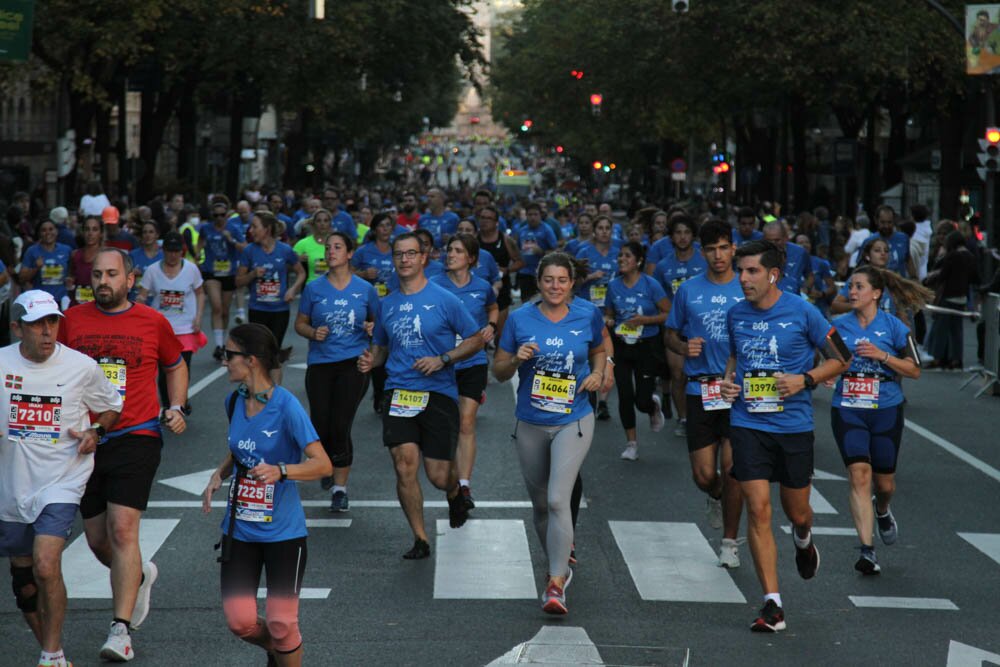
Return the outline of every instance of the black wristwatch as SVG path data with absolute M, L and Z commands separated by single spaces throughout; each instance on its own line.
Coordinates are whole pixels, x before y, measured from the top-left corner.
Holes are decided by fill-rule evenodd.
M 286 463 L 280 462 L 276 465 L 278 465 L 280 472 L 280 481 L 283 482 L 287 480 L 287 472 Z
M 809 390 L 813 390 L 817 385 L 815 379 L 807 372 L 803 374 L 804 378 L 805 389 Z
M 439 357 L 442 362 L 444 366 L 446 366 L 450 365 L 452 360 L 449 354 L 445 353 Z
M 106 435 L 107 432 L 105 427 L 99 423 L 95 423 L 91 427 L 95 432 L 99 440 L 103 439 Z

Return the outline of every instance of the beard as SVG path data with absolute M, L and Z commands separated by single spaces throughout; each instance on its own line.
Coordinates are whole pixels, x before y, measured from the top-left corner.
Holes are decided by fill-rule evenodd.
M 106 309 L 112 309 L 121 306 L 127 299 L 128 291 L 127 287 L 117 291 L 112 287 L 109 293 L 98 289 L 94 291 L 94 298 L 98 305 Z

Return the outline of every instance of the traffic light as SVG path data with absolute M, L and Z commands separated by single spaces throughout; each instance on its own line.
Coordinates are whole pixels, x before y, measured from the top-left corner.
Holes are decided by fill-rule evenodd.
M 713 173 L 718 174 L 724 174 L 729 172 L 731 167 L 727 161 L 721 161 L 713 167 Z
M 987 173 L 1000 171 L 1000 128 L 996 127 L 987 127 L 984 138 L 979 139 L 979 143 L 981 150 L 977 155 L 979 162 L 982 166 L 977 171 L 981 179 L 986 180 Z
M 689 3 L 685 0 L 672 0 L 672 8 L 675 13 L 686 13 L 689 9 Z
M 603 167 L 603 163 L 599 161 L 595 161 L 592 166 L 594 170 L 600 171 Z
M 573 69 L 575 70 L 571 70 L 570 75 L 574 78 L 578 80 L 581 80 L 584 76 L 584 72 L 581 70 L 577 70 Z
M 557 145 L 555 148 L 556 153 L 562 154 L 564 151 L 564 147 L 561 145 Z
M 601 111 L 601 105 L 603 101 L 603 97 L 602 94 L 596 92 L 590 95 L 590 99 L 591 107 L 593 115 L 600 115 Z
M 533 123 L 531 119 L 525 119 L 522 124 L 520 128 L 521 132 L 527 132 L 532 127 Z

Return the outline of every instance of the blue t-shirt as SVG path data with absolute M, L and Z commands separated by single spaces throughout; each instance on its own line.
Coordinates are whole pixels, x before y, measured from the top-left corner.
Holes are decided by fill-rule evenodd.
M 751 242 L 756 240 L 760 240 L 764 238 L 762 231 L 756 230 L 752 231 L 749 238 L 743 237 L 738 229 L 733 229 L 732 236 L 732 243 L 738 248 Z
M 459 298 L 463 306 L 474 319 L 477 327 L 477 332 L 487 326 L 488 319 L 487 308 L 496 303 L 496 296 L 490 284 L 483 280 L 473 275 L 465 286 L 458 287 L 450 278 L 446 272 L 429 279 L 434 283 L 449 291 Z M 455 364 L 456 370 L 487 364 L 486 350 L 481 350 L 472 356 Z M 455 346 L 461 343 L 461 337 L 456 337 Z
M 149 266 L 163 259 L 163 252 L 161 247 L 153 258 L 148 257 L 144 249 L 140 247 L 133 250 L 129 253 L 132 259 L 134 267 L 137 269 L 138 274 L 136 278 L 134 287 L 129 294 L 129 299 L 135 301 L 137 297 L 141 281 L 141 277 Z
M 457 402 L 458 397 L 454 365 L 449 365 L 428 376 L 413 368 L 415 361 L 421 357 L 438 356 L 455 349 L 456 334 L 467 339 L 479 331 L 473 318 L 456 295 L 429 281 L 420 291 L 413 294 L 404 294 L 398 290 L 392 292 L 381 301 L 373 338 L 374 344 L 388 348 L 388 356 L 385 365 L 387 376 L 385 388 L 435 392 L 448 396 Z
M 544 253 L 557 247 L 557 241 L 554 234 L 549 226 L 543 223 L 533 229 L 526 223 L 516 229 L 514 236 L 518 243 L 525 265 L 517 272 L 521 275 L 535 276 L 537 268 Z M 538 252 L 527 252 L 537 248 L 541 250 Z
M 812 271 L 812 264 L 809 255 L 804 248 L 791 242 L 785 242 L 786 261 L 781 278 L 778 283 L 779 288 L 792 294 L 800 294 L 802 286 Z
M 262 461 L 268 464 L 298 464 L 307 445 L 319 441 L 319 437 L 308 416 L 292 393 L 280 386 L 276 386 L 270 399 L 259 413 L 248 419 L 245 409 L 245 399 L 237 397 L 227 437 L 230 450 L 235 460 L 248 468 L 252 468 Z M 246 491 L 240 494 L 242 501 L 238 506 L 233 537 L 246 542 L 277 542 L 307 536 L 305 517 L 296 482 L 288 480 L 269 485 L 244 479 Z M 231 511 L 227 502 L 227 509 L 221 524 L 222 533 L 228 534 Z
M 357 238 L 357 228 L 353 218 L 350 214 L 342 210 L 338 210 L 333 216 L 331 223 L 331 230 L 341 232 L 347 235 L 353 240 Z
M 37 270 L 32 280 L 32 287 L 50 293 L 58 304 L 63 296 L 67 295 L 65 280 L 69 273 L 69 262 L 72 251 L 70 247 L 57 242 L 51 250 L 45 250 L 39 242 L 28 247 L 22 258 L 22 265 Z M 41 268 L 36 265 L 39 258 L 44 262 Z
M 660 313 L 658 302 L 667 297 L 661 285 L 653 278 L 645 274 L 640 274 L 639 278 L 633 287 L 628 287 L 622 278 L 616 278 L 609 283 L 606 305 L 613 313 L 616 332 L 619 325 L 637 315 L 655 315 Z M 644 339 L 655 336 L 659 333 L 659 327 L 655 325 L 643 325 L 640 337 Z
M 604 275 L 600 278 L 583 283 L 576 290 L 577 295 L 587 299 L 602 309 L 606 302 L 605 297 L 591 290 L 592 287 L 606 287 L 617 274 L 617 261 L 620 247 L 618 243 L 613 241 L 610 245 L 606 254 L 602 254 L 596 246 L 590 243 L 583 244 L 578 251 L 576 257 L 588 261 L 587 273 L 592 273 L 598 271 L 603 271 Z
M 430 280 L 435 277 L 439 276 L 447 272 L 443 263 L 439 260 L 430 259 L 424 269 L 424 277 Z M 387 284 L 387 288 L 389 292 L 397 291 L 400 287 L 399 275 L 394 272 L 389 277 Z
M 226 221 L 224 229 L 229 231 L 233 242 L 227 241 L 222 232 L 211 223 L 204 223 L 198 229 L 199 237 L 205 239 L 204 250 L 204 261 L 200 267 L 206 274 L 211 274 L 217 277 L 235 276 L 239 257 L 236 242 L 242 243 L 245 237 L 240 225 L 232 218 Z
M 533 357 L 518 368 L 519 382 L 515 415 L 518 420 L 545 426 L 560 425 L 579 420 L 592 412 L 587 393 L 578 391 L 579 385 L 590 373 L 589 360 L 590 350 L 602 345 L 604 324 L 600 309 L 581 299 L 574 299 L 566 316 L 555 324 L 540 312 L 537 303 L 528 303 L 511 313 L 502 331 L 499 347 L 514 356 L 522 343 L 535 342 L 539 349 Z M 536 370 L 558 380 L 566 380 L 566 373 L 575 377 L 573 401 L 570 412 L 545 410 L 541 406 L 546 405 L 555 410 L 560 408 L 544 401 L 531 399 Z
M 351 261 L 352 265 L 361 272 L 374 267 L 378 273 L 373 284 L 386 286 L 395 272 L 391 247 L 385 252 L 381 252 L 375 242 L 370 242 L 363 245 L 355 251 Z M 387 294 L 388 287 L 384 287 Z
M 57 224 L 57 242 L 67 246 L 74 250 L 77 246 L 77 241 L 75 233 L 63 224 Z
M 477 265 L 472 268 L 472 272 L 475 276 L 484 280 L 491 285 L 501 280 L 500 270 L 492 254 L 480 247 Z
M 863 328 L 855 312 L 846 313 L 832 321 L 834 326 L 853 355 L 859 342 L 869 342 L 881 350 L 897 357 L 907 349 L 908 326 L 895 316 L 879 310 L 874 319 L 868 326 Z M 889 377 L 891 381 L 880 380 L 877 402 L 878 409 L 894 407 L 902 403 L 904 398 L 899 382 L 899 377 L 892 369 L 876 360 L 854 355 L 848 372 L 855 373 L 876 374 Z M 833 407 L 843 407 L 843 377 L 837 380 L 832 401 Z M 856 408 L 862 410 L 869 408 Z
M 577 238 L 573 238 L 566 243 L 563 248 L 566 253 L 575 257 L 580 250 L 586 245 L 590 244 L 592 240 L 584 240 Z
M 458 215 L 451 211 L 446 210 L 439 217 L 428 213 L 421 215 L 418 221 L 418 228 L 425 229 L 431 232 L 434 238 L 434 248 L 441 248 L 446 238 L 455 234 L 459 220 Z
M 696 249 L 689 259 L 683 261 L 678 259 L 675 253 L 668 254 L 656 264 L 652 275 L 662 286 L 668 297 L 672 299 L 678 288 L 686 281 L 707 271 L 708 266 L 704 256 Z
M 344 290 L 337 290 L 325 274 L 307 284 L 300 299 L 299 313 L 308 316 L 311 327 L 329 326 L 329 335 L 322 341 L 310 340 L 307 361 L 308 365 L 336 362 L 356 357 L 369 347 L 369 338 L 364 329 L 365 320 L 374 319 L 378 308 L 378 297 L 375 289 L 371 284 L 357 276 L 353 276 Z
M 288 288 L 289 267 L 297 265 L 300 261 L 299 257 L 289 245 L 278 240 L 269 254 L 258 243 L 251 243 L 244 250 L 240 259 L 239 265 L 246 268 L 250 274 L 255 276 L 249 286 L 250 297 L 249 302 L 249 309 L 270 312 L 289 311 L 289 304 L 283 299 Z M 263 278 L 256 277 L 255 272 L 258 267 L 263 267 L 265 271 Z
M 814 290 L 821 292 L 825 291 L 827 287 L 826 278 L 833 278 L 833 273 L 827 260 L 814 256 L 810 256 L 811 266 L 814 279 Z M 828 317 L 830 303 L 832 302 L 832 297 L 822 296 L 815 303 L 824 317 Z
M 727 314 L 727 329 L 730 341 L 730 355 L 736 359 L 736 383 L 743 385 L 747 374 L 762 371 L 802 374 L 814 368 L 814 352 L 824 345 L 831 326 L 814 306 L 795 294 L 782 293 L 774 305 L 766 310 L 757 309 L 745 300 L 732 307 Z M 733 404 L 730 417 L 731 425 L 775 433 L 799 433 L 814 430 L 811 391 L 805 390 L 783 399 L 781 412 L 748 412 L 745 388 Z
M 665 257 L 674 253 L 674 248 L 671 237 L 668 235 L 654 242 L 647 252 L 645 262 L 646 266 L 655 266 Z
M 895 302 L 891 294 L 888 289 L 884 289 L 878 305 L 879 309 L 890 314 L 895 315 L 897 310 Z M 837 293 L 849 302 L 849 278 Z
M 889 256 L 887 268 L 892 271 L 903 277 L 908 277 L 907 263 L 909 258 L 909 237 L 904 233 L 900 231 L 894 231 L 891 236 L 887 239 L 878 233 L 874 233 L 863 242 L 862 247 L 861 254 L 863 254 L 866 248 L 877 239 L 885 240 L 889 247 Z
M 705 275 L 699 275 L 683 283 L 676 292 L 665 327 L 675 330 L 684 338 L 700 338 L 704 340 L 701 354 L 695 358 L 684 356 L 684 374 L 689 377 L 723 374 L 730 354 L 729 337 L 726 319 L 727 312 L 735 305 L 746 300 L 737 276 L 725 284 L 715 284 Z M 701 395 L 700 382 L 687 381 L 686 394 Z

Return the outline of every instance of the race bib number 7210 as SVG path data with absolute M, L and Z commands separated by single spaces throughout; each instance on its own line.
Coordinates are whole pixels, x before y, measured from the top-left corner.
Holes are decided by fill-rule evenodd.
M 15 393 L 10 395 L 10 404 L 8 418 L 9 423 L 8 432 L 8 437 L 54 444 L 58 441 L 61 431 L 61 410 L 62 406 L 61 397 L 57 396 L 44 396 Z

